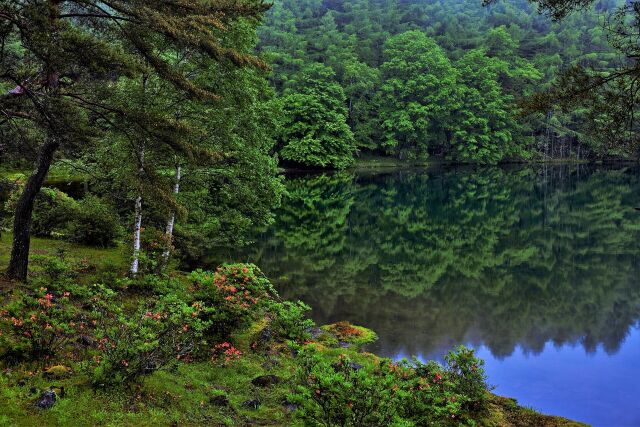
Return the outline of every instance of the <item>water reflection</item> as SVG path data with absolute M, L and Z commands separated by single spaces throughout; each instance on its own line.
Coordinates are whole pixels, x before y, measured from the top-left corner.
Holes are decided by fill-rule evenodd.
M 640 216 L 633 208 L 640 204 L 640 181 L 637 169 L 599 169 L 566 166 L 536 170 L 529 168 L 511 170 L 496 168 L 473 170 L 460 169 L 434 173 L 402 172 L 371 176 L 343 174 L 293 178 L 288 183 L 289 196 L 274 228 L 261 235 L 248 257 L 259 264 L 277 283 L 284 297 L 299 297 L 313 306 L 319 322 L 347 319 L 370 326 L 381 333 L 380 350 L 387 354 L 410 353 L 435 354 L 455 343 L 463 342 L 487 346 L 495 357 L 510 356 L 518 346 L 528 353 L 539 354 L 550 340 L 557 345 L 578 343 L 591 353 L 600 343 L 608 353 L 615 353 L 632 325 L 640 318 L 639 248 Z
M 506 359 L 499 372 L 508 372 L 507 365 L 525 360 L 542 362 L 556 351 L 563 356 L 582 354 L 580 362 L 616 355 L 640 318 L 640 214 L 633 208 L 640 205 L 640 169 L 627 167 L 622 168 L 564 166 L 541 168 L 500 168 L 456 169 L 425 173 L 408 171 L 368 175 L 335 174 L 291 178 L 288 182 L 289 195 L 274 227 L 260 235 L 247 254 L 224 254 L 223 258 L 255 261 L 274 280 L 285 298 L 300 298 L 312 306 L 317 322 L 348 320 L 371 327 L 381 335 L 375 351 L 393 358 L 412 354 L 437 358 L 453 345 L 464 343 L 479 348 L 492 370 Z M 639 392 L 637 381 L 638 370 L 630 371 L 637 379 L 628 381 L 627 392 Z M 546 385 L 559 386 L 547 377 Z M 546 402 L 533 400 L 545 409 Z M 619 366 L 617 373 L 631 366 Z M 528 396 L 537 391 L 528 388 Z

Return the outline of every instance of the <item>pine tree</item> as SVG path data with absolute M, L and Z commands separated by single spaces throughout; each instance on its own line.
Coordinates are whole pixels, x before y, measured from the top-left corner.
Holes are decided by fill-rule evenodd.
M 177 120 L 157 119 L 143 110 L 114 107 L 108 101 L 119 77 L 138 78 L 144 75 L 153 75 L 194 99 L 206 102 L 224 95 L 191 80 L 174 58 L 205 57 L 236 66 L 265 66 L 258 58 L 237 52 L 221 43 L 221 36 L 229 24 L 242 19 L 257 20 L 268 7 L 262 0 L 222 0 L 214 2 L 203 0 L 30 0 L 0 0 L 0 87 L 14 87 L 0 98 L 0 110 L 4 121 L 28 123 L 39 131 L 42 140 L 34 147 L 36 155 L 34 172 L 27 181 L 16 208 L 12 254 L 7 273 L 9 278 L 25 280 L 27 274 L 31 219 L 35 198 L 43 184 L 57 152 L 61 150 L 76 152 L 93 140 L 97 130 L 112 131 L 114 127 L 121 126 L 128 132 L 134 128 L 155 144 L 163 144 L 178 152 L 187 153 L 191 150 L 182 137 L 189 129 Z M 10 45 L 18 45 L 12 51 L 5 48 Z

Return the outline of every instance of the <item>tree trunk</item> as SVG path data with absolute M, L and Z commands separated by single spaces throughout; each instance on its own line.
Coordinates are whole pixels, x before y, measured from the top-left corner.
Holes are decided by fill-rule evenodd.
M 43 185 L 51 165 L 53 161 L 54 155 L 59 146 L 59 140 L 55 137 L 49 136 L 46 141 L 40 152 L 34 173 L 30 176 L 18 201 L 14 218 L 13 233 L 13 242 L 11 258 L 7 271 L 7 278 L 25 281 L 27 277 L 30 243 L 30 235 L 32 220 L 32 215 L 36 198 Z
M 138 274 L 139 270 L 139 256 L 141 245 L 141 235 L 142 213 L 142 197 L 138 196 L 136 200 L 135 207 L 134 235 L 133 254 L 133 259 L 132 264 L 130 269 L 130 273 L 134 276 Z
M 172 239 L 176 216 L 175 210 L 172 210 L 169 219 L 167 223 L 165 234 L 165 241 L 166 247 L 163 253 L 161 262 L 159 268 L 160 272 L 168 263 L 171 253 Z M 177 196 L 180 190 L 181 176 L 181 166 L 178 164 L 176 164 L 176 173 L 174 189 L 173 193 Z
M 139 184 L 138 195 L 135 203 L 134 226 L 133 258 L 130 270 L 130 275 L 135 277 L 139 272 L 139 260 L 141 245 L 141 228 L 142 223 L 143 193 L 142 184 Z M 139 165 L 139 180 L 143 179 L 144 172 L 145 152 L 144 147 L 140 147 L 138 155 Z

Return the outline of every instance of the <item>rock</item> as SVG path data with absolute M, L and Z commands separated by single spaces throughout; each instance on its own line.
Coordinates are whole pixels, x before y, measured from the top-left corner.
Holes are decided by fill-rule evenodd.
M 285 402 L 283 405 L 285 410 L 287 413 L 291 413 L 296 411 L 299 409 L 299 405 L 288 402 Z
M 256 399 L 252 400 L 248 400 L 242 403 L 242 406 L 248 408 L 254 409 L 258 409 L 260 407 L 261 403 L 259 399 Z
M 280 362 L 276 359 L 270 359 L 266 361 L 261 365 L 264 369 L 269 370 L 270 370 L 278 366 L 279 366 Z
M 308 334 L 309 332 L 313 340 L 315 340 L 319 338 L 324 332 L 318 327 L 312 327 L 307 330 Z
M 51 390 L 47 390 L 42 393 L 36 402 L 35 406 L 41 409 L 49 409 L 54 406 L 57 399 L 55 392 Z
M 86 335 L 82 335 L 78 337 L 77 342 L 82 345 L 86 347 L 90 347 L 94 345 L 95 344 L 95 340 L 93 338 Z
M 71 373 L 71 369 L 65 366 L 61 365 L 56 365 L 58 366 L 53 366 L 45 370 L 43 374 L 44 377 L 50 379 L 62 379 L 66 377 Z
M 281 381 L 279 377 L 275 375 L 265 375 L 257 377 L 251 381 L 254 386 L 261 387 L 269 387 L 277 384 Z
M 224 407 L 229 405 L 229 401 L 228 397 L 224 394 L 217 394 L 219 395 L 212 396 L 210 399 L 210 403 L 215 406 Z
M 260 345 L 264 346 L 265 345 L 269 342 L 271 341 L 273 335 L 272 331 L 269 327 L 265 327 L 260 333 L 258 340 Z
M 364 366 L 360 364 L 353 362 L 352 362 L 349 364 L 349 368 L 355 371 L 358 371 L 364 368 Z M 333 365 L 332 363 L 332 367 L 337 371 L 341 369 L 342 365 L 338 363 L 334 363 Z

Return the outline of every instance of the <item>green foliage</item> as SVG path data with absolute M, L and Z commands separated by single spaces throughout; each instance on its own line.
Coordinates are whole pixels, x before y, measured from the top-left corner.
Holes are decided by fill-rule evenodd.
M 313 350 L 305 349 L 300 353 L 301 365 L 296 375 L 297 385 L 289 399 L 302 407 L 295 414 L 307 425 L 325 426 L 330 425 L 342 426 L 435 425 L 443 426 L 474 425 L 481 412 L 487 409 L 488 392 L 481 361 L 476 358 L 472 350 L 460 347 L 446 356 L 447 365 L 443 366 L 435 362 L 424 364 L 418 361 L 396 364 L 388 360 L 379 360 L 367 365 L 356 364 L 350 358 L 341 356 L 334 362 Z
M 384 52 L 385 61 L 381 67 L 383 74 L 383 84 L 381 88 L 381 119 L 385 137 L 383 145 L 386 149 L 400 158 L 428 158 L 430 147 L 446 143 L 452 120 L 452 111 L 458 107 L 458 98 L 457 73 L 441 48 L 421 31 L 416 30 L 404 33 L 391 38 L 385 43 Z
M 265 28 L 260 29 L 260 49 L 275 63 L 272 79 L 281 96 L 291 97 L 292 88 L 310 64 L 321 63 L 335 71 L 335 80 L 345 91 L 348 121 L 358 148 L 365 152 L 412 159 L 430 156 L 465 162 L 494 163 L 505 160 L 538 158 L 582 158 L 632 152 L 624 147 L 616 149 L 606 140 L 618 140 L 629 133 L 619 127 L 617 135 L 610 125 L 625 114 L 622 107 L 605 108 L 607 99 L 615 101 L 615 90 L 597 95 L 600 114 L 593 115 L 581 106 L 568 112 L 549 104 L 549 118 L 538 114 L 519 116 L 516 101 L 549 88 L 562 71 L 576 65 L 601 71 L 601 76 L 617 71 L 618 55 L 609 42 L 612 33 L 602 28 L 600 14 L 614 11 L 623 1 L 599 2 L 595 10 L 572 15 L 557 23 L 538 13 L 528 1 L 493 2 L 484 8 L 481 1 L 461 0 L 410 0 L 401 2 L 364 0 L 320 2 L 315 0 L 278 0 L 267 16 Z M 555 10 L 555 4 L 573 5 L 573 2 L 542 2 L 543 6 Z M 599 135 L 595 121 L 611 131 L 607 136 Z M 633 50 L 633 41 L 620 40 L 629 50 Z M 555 86 L 576 87 L 567 82 Z M 331 121 L 318 115 L 318 120 Z M 633 15 L 627 6 L 627 16 Z
M 0 353 L 5 361 L 23 359 L 44 361 L 59 354 L 71 340 L 75 338 L 77 331 L 77 311 L 70 301 L 70 296 L 69 292 L 52 293 L 43 287 L 36 291 L 18 291 L 4 303 L 0 311 Z
M 494 164 L 508 157 L 526 157 L 525 150 L 521 147 L 516 148 L 514 139 L 517 129 L 514 116 L 512 112 L 513 102 L 512 98 L 504 94 L 498 80 L 499 71 L 510 66 L 497 59 L 488 57 L 486 50 L 479 49 L 469 51 L 456 63 L 456 67 L 459 72 L 459 81 L 461 85 L 460 99 L 461 103 L 455 114 L 452 125 L 451 150 L 450 156 L 456 160 Z
M 196 301 L 201 301 L 204 305 L 203 310 L 200 317 L 211 326 L 209 333 L 221 340 L 227 339 L 233 330 L 245 327 L 260 316 L 262 310 L 277 294 L 269 281 L 255 265 L 234 264 L 221 266 L 213 273 L 206 272 L 199 270 L 192 273 L 190 277 L 193 284 L 193 295 Z
M 290 83 L 282 100 L 284 117 L 280 137 L 282 146 L 280 152 L 283 159 L 303 165 L 315 167 L 330 167 L 340 169 L 349 166 L 353 161 L 353 155 L 356 150 L 352 132 L 347 123 L 347 110 L 345 106 L 346 97 L 342 88 L 334 79 L 335 75 L 331 69 L 320 64 L 310 64 L 304 68 L 296 81 Z
M 482 367 L 483 362 L 475 357 L 473 350 L 461 346 L 445 355 L 445 367 L 433 361 L 424 364 L 415 359 L 412 363 L 404 361 L 399 368 L 402 376 L 405 380 L 403 384 L 407 393 L 402 404 L 402 415 L 418 425 L 475 425 L 474 419 L 478 419 L 478 414 L 485 410 L 488 397 L 486 378 Z
M 155 304 L 141 307 L 132 315 L 126 315 L 121 312 L 110 312 L 102 318 L 96 334 L 99 345 L 99 353 L 95 356 L 94 363 L 89 364 L 92 382 L 98 386 L 121 385 L 136 381 L 139 377 L 153 372 L 194 354 L 206 341 L 202 342 L 204 330 L 210 325 L 199 318 L 200 304 L 189 305 L 174 296 L 161 297 Z
M 32 220 L 31 230 L 35 236 L 48 237 L 61 233 L 69 219 L 72 218 L 77 211 L 77 202 L 66 194 L 59 190 L 50 188 L 43 188 L 36 198 Z M 6 202 L 9 209 L 14 212 L 21 190 L 16 190 L 11 193 L 10 199 Z
M 311 337 L 309 330 L 314 326 L 314 322 L 305 315 L 312 309 L 301 301 L 296 302 L 284 301 L 282 302 L 273 300 L 268 305 L 268 311 L 271 318 L 270 325 L 276 335 L 282 338 L 300 343 Z
M 99 198 L 93 195 L 86 195 L 83 199 L 78 202 L 74 212 L 69 212 L 65 220 L 64 234 L 65 240 L 90 246 L 105 247 L 113 246 L 116 240 L 121 234 L 121 228 L 118 217 L 113 211 L 113 209 Z
M 79 243 L 90 246 L 103 247 L 113 246 L 121 233 L 121 228 L 117 214 L 113 211 L 112 207 L 96 196 L 88 194 L 82 200 L 77 201 L 61 191 L 53 188 L 43 188 L 36 198 L 32 220 L 31 230 L 33 235 L 41 237 L 55 237 L 74 243 Z M 20 191 L 13 191 L 6 203 L 7 209 L 15 213 L 15 207 Z
M 392 371 L 389 361 L 382 361 L 372 367 L 362 368 L 358 367 L 347 357 L 341 357 L 333 363 L 311 350 L 306 349 L 298 356 L 301 360 L 299 369 L 296 375 L 297 385 L 289 400 L 301 406 L 295 414 L 307 425 L 314 426 L 393 426 L 404 395 L 399 385 L 400 380 Z

